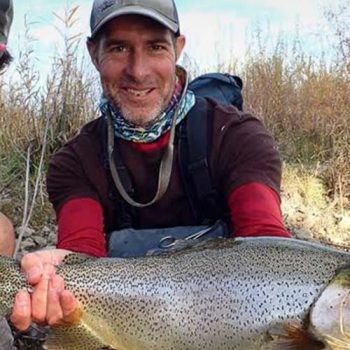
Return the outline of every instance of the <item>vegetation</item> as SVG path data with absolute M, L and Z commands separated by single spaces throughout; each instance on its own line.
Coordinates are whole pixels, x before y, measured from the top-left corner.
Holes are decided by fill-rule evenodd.
M 276 49 L 271 55 L 263 50 L 256 54 L 248 54 L 242 65 L 231 67 L 225 64 L 220 69 L 241 75 L 245 84 L 245 109 L 261 117 L 279 144 L 283 158 L 286 163 L 286 177 L 299 179 L 298 193 L 322 209 L 329 203 L 342 212 L 349 209 L 350 183 L 350 30 L 341 16 L 350 9 L 346 8 L 339 15 L 335 10 L 326 14 L 336 30 L 339 45 L 335 49 L 334 60 L 330 63 L 321 58 L 308 57 L 300 48 L 295 50 L 292 59 L 280 43 L 276 43 Z M 76 8 L 67 10 L 65 17 L 61 19 L 66 29 L 63 36 L 64 50 L 53 59 L 51 70 L 42 89 L 39 82 L 44 80 L 34 66 L 35 57 L 31 47 L 29 30 L 27 44 L 20 54 L 17 69 L 20 74 L 20 80 L 6 85 L 4 77 L 0 83 L 0 210 L 6 213 L 19 225 L 29 224 L 39 231 L 45 224 L 53 222 L 52 212 L 45 190 L 45 174 L 50 157 L 62 144 L 75 135 L 83 124 L 97 116 L 98 83 L 95 76 L 86 67 L 86 59 L 78 56 L 80 37 L 69 35 L 69 30 L 75 25 Z M 315 177 L 315 186 L 305 180 L 310 176 Z M 292 184 L 288 181 L 288 187 L 293 188 Z M 317 194 L 311 193 L 314 188 Z

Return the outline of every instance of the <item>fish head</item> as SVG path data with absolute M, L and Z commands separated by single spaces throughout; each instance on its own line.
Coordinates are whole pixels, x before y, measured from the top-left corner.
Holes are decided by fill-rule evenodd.
M 21 271 L 19 263 L 13 259 L 1 256 L 0 257 L 0 316 L 6 315 L 12 307 L 16 293 L 21 289 L 28 287 L 25 276 Z

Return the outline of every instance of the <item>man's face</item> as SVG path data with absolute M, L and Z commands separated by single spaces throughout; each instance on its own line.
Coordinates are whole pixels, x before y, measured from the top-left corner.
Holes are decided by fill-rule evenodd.
M 173 94 L 176 80 L 176 61 L 182 50 L 186 40 L 181 36 L 173 40 L 171 32 L 163 26 L 152 20 L 141 16 L 129 16 L 122 16 L 108 22 L 103 28 L 96 40 L 88 41 L 88 49 L 93 62 L 100 75 L 102 85 L 105 95 L 114 106 L 120 109 L 123 117 L 137 125 L 144 126 L 149 123 L 165 110 L 170 101 Z

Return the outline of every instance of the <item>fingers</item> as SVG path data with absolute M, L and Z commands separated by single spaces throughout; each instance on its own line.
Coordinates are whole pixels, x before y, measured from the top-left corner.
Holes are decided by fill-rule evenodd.
M 52 275 L 49 281 L 47 296 L 46 323 L 51 326 L 76 323 L 80 320 L 80 314 L 77 310 L 77 302 L 75 298 L 71 292 L 65 289 L 64 282 L 63 278 L 57 275 Z
M 22 291 L 17 294 L 11 319 L 14 325 L 20 330 L 26 330 L 33 321 L 40 324 L 45 323 L 52 325 L 62 322 L 77 309 L 77 303 L 72 293 L 64 290 L 64 283 L 62 278 L 56 275 L 56 266 L 60 264 L 64 258 L 70 251 L 59 249 L 45 250 L 27 254 L 22 258 L 21 265 L 24 272 L 27 276 L 28 282 L 34 286 L 33 292 L 30 296 L 27 291 Z
M 14 324 L 16 328 L 22 331 L 28 329 L 31 324 L 32 320 L 31 315 L 31 301 L 29 293 L 25 290 L 20 290 L 17 294 L 15 298 L 15 304 L 14 302 L 13 312 L 10 318 L 11 318 L 12 323 Z
M 80 319 L 81 314 L 78 311 L 77 302 L 73 294 L 69 291 L 64 289 L 64 282 L 62 277 L 56 275 L 51 278 L 49 285 L 48 299 L 47 306 L 47 323 L 51 326 L 67 324 L 72 324 L 78 322 Z
M 62 308 L 63 316 L 63 320 L 65 324 L 74 324 L 80 321 L 81 317 L 82 316 L 81 311 L 78 307 L 78 303 L 74 296 L 70 291 L 66 290 L 64 290 L 60 295 L 60 300 Z
M 32 317 L 35 322 L 40 324 L 45 322 L 47 318 L 48 298 L 51 291 L 50 286 L 49 286 L 51 278 L 55 276 L 55 267 L 52 265 L 44 265 L 41 279 L 35 287 L 31 297 Z
M 49 284 L 49 288 L 47 302 L 47 313 L 46 317 L 47 319 L 47 323 L 52 326 L 59 322 L 63 317 L 63 312 L 62 308 L 60 304 L 60 295 L 64 288 L 64 281 L 60 276 L 56 275 L 51 278 Z
M 39 282 L 43 272 L 44 264 L 41 258 L 35 253 L 28 253 L 22 258 L 21 263 L 22 270 L 26 273 L 28 282 L 31 284 L 35 284 Z
M 38 285 L 36 287 L 31 297 L 27 291 L 25 290 L 20 291 L 16 296 L 16 298 L 11 319 L 16 328 L 23 331 L 29 328 L 32 322 L 33 321 L 39 324 L 47 324 L 51 326 L 58 325 L 64 325 L 77 323 L 81 317 L 81 313 L 77 306 L 77 301 L 71 292 L 64 289 L 64 282 L 63 278 L 55 274 L 51 275 L 51 271 L 46 271 Z

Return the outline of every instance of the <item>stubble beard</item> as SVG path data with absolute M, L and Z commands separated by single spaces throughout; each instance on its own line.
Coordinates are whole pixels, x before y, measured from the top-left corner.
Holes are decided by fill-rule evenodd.
M 148 106 L 143 107 L 138 105 L 137 111 L 133 108 L 126 105 L 123 101 L 120 95 L 118 87 L 114 84 L 103 84 L 104 89 L 104 93 L 108 100 L 109 100 L 113 107 L 120 111 L 122 117 L 128 121 L 136 126 L 142 127 L 146 127 L 150 125 L 166 110 L 168 103 L 161 95 L 156 104 L 151 108 Z

